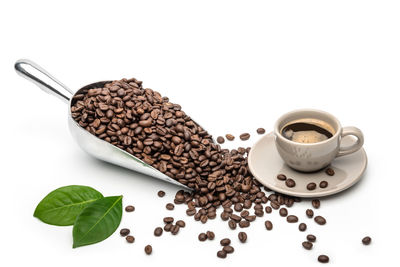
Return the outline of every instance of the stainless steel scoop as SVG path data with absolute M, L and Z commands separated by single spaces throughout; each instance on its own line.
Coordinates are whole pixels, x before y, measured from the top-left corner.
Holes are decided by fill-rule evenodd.
M 16 61 L 15 66 L 16 72 L 23 77 L 37 85 L 41 89 L 46 92 L 54 95 L 64 102 L 68 104 L 68 123 L 70 131 L 73 137 L 82 149 L 92 156 L 101 160 L 133 170 L 174 184 L 182 186 L 189 190 L 192 190 L 190 188 L 169 177 L 138 158 L 119 148 L 93 135 L 80 126 L 71 116 L 71 101 L 74 95 L 79 93 L 83 90 L 94 88 L 102 88 L 107 83 L 112 81 L 103 81 L 90 84 L 83 87 L 74 94 L 70 89 L 60 82 L 38 65 L 30 60 L 23 59 Z

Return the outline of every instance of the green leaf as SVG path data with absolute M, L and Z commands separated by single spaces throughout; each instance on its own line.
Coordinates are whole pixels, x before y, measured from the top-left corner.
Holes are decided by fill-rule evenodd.
M 59 188 L 49 193 L 37 206 L 33 216 L 48 224 L 60 226 L 64 226 L 71 225 L 75 222 L 76 218 L 86 206 L 99 199 L 103 198 L 102 194 L 91 187 L 74 185 Z
M 87 245 L 99 242 L 104 240 L 114 233 L 120 223 L 122 215 L 122 196 L 113 196 L 111 197 L 106 197 L 98 200 L 92 203 L 83 210 L 78 216 L 73 227 L 73 248 Z

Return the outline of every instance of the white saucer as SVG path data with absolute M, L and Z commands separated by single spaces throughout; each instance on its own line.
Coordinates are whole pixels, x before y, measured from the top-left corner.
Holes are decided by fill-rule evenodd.
M 346 156 L 340 157 L 334 160 L 330 166 L 335 172 L 335 176 L 328 176 L 324 170 L 312 173 L 304 173 L 296 171 L 284 163 L 277 150 L 275 144 L 275 136 L 271 133 L 264 136 L 254 144 L 250 151 L 248 158 L 248 164 L 251 172 L 257 180 L 270 189 L 283 194 L 300 197 L 320 197 L 335 194 L 347 189 L 357 183 L 362 177 L 367 165 L 367 156 L 363 148 L 356 152 Z M 277 179 L 277 174 L 285 174 L 287 177 L 295 180 L 296 186 L 292 188 L 287 187 L 283 181 Z M 306 185 L 311 182 L 317 183 L 317 188 L 312 191 L 307 190 Z M 342 140 L 342 146 L 350 145 L 353 141 L 351 137 L 347 137 Z M 327 188 L 320 188 L 319 183 L 324 180 L 328 182 Z

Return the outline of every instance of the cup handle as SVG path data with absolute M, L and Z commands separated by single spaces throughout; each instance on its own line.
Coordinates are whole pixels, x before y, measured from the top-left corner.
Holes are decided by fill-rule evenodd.
M 359 129 L 355 127 L 349 126 L 347 127 L 343 127 L 342 133 L 341 136 L 342 138 L 349 135 L 355 136 L 358 139 L 355 143 L 348 147 L 340 147 L 337 157 L 343 156 L 346 155 L 353 153 L 357 151 L 362 147 L 364 142 L 364 138 L 363 134 L 360 129 Z

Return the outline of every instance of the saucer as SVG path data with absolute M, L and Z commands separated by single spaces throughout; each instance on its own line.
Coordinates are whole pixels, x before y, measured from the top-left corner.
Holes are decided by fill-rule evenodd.
M 249 169 L 256 179 L 265 186 L 274 191 L 291 196 L 304 197 L 322 197 L 338 193 L 349 188 L 358 182 L 362 177 L 367 165 L 367 156 L 365 150 L 362 148 L 356 152 L 348 155 L 337 158 L 328 166 L 336 172 L 333 176 L 329 176 L 325 173 L 325 169 L 311 173 L 304 173 L 296 171 L 284 163 L 277 150 L 275 144 L 275 137 L 273 132 L 264 136 L 254 144 L 250 151 L 248 158 Z M 277 179 L 277 174 L 285 174 L 287 178 L 291 178 L 296 181 L 296 186 L 292 188 L 287 187 L 283 181 Z M 348 146 L 354 142 L 350 135 L 342 139 L 342 146 Z M 311 191 L 307 190 L 306 185 L 311 182 L 317 183 L 317 188 Z M 325 188 L 320 188 L 318 184 L 322 181 L 327 181 L 329 185 Z

